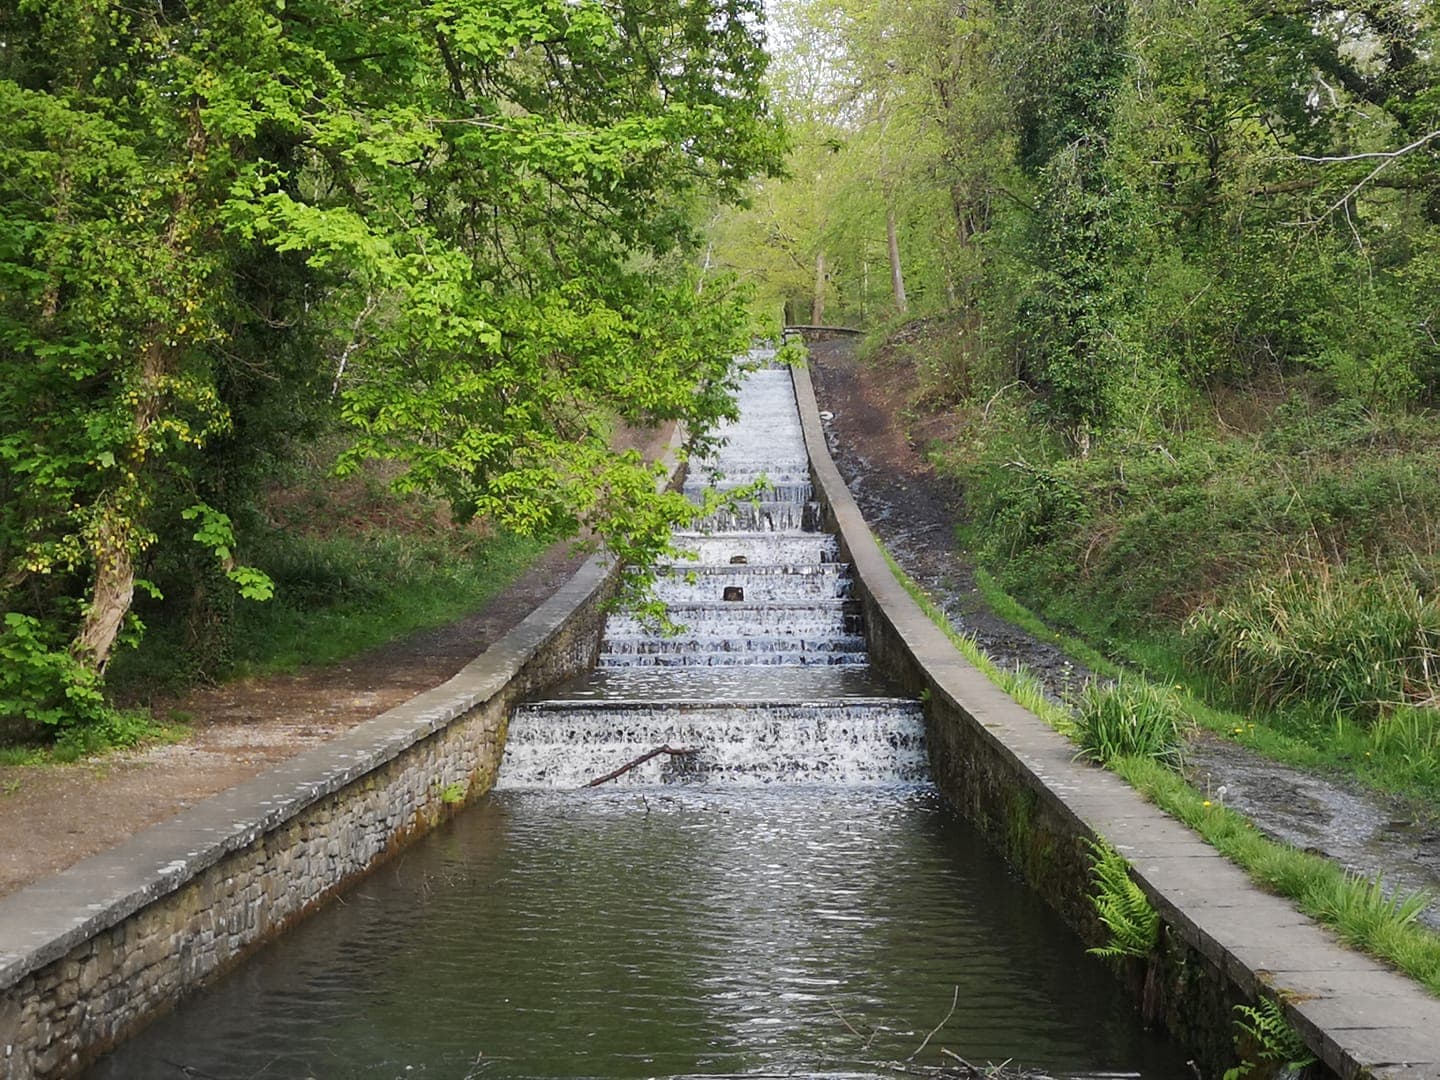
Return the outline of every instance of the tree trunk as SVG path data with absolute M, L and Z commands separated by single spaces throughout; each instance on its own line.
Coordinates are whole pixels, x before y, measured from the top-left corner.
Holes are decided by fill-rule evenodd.
M 893 208 L 887 208 L 886 218 L 887 240 L 893 297 L 897 310 L 902 314 L 908 312 L 908 302 L 904 282 L 900 256 L 896 223 Z
M 135 558 L 146 544 L 140 519 L 145 509 L 151 451 L 151 430 L 159 418 L 166 391 L 165 384 L 174 367 L 173 346 L 165 344 L 171 331 L 163 324 L 149 326 L 132 395 L 131 444 L 117 487 L 101 500 L 89 532 L 89 546 L 95 569 L 90 598 L 71 648 L 72 655 L 99 673 L 104 671 L 133 599 L 136 579 Z M 206 137 L 197 106 L 192 111 L 188 146 L 190 166 L 180 183 L 161 244 L 173 258 L 184 244 L 182 236 L 190 214 L 197 165 L 205 151 Z
M 824 295 L 825 281 L 825 255 L 823 250 L 817 253 L 816 262 L 814 291 L 812 304 L 811 325 L 823 325 L 825 299 Z
M 158 418 L 163 381 L 168 371 L 168 352 L 160 340 L 165 328 L 157 326 L 151 329 L 151 341 L 142 357 L 139 385 L 132 414 L 134 449 L 127 466 L 128 476 L 99 507 L 89 546 L 96 567 L 91 593 L 80 627 L 71 647 L 73 654 L 97 672 L 103 673 L 134 597 L 135 575 L 134 557 L 142 546 L 137 521 L 145 502 L 142 491 L 148 433 Z
M 95 576 L 90 599 L 79 631 L 72 646 L 73 654 L 97 672 L 103 673 L 134 596 L 135 576 L 129 532 L 124 526 L 124 516 L 107 507 L 92 548 L 96 563 Z

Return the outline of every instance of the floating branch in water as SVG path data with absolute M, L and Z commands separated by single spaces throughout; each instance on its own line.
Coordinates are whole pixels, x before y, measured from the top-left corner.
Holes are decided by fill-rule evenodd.
M 611 772 L 588 783 L 585 787 L 594 787 L 615 779 L 629 771 L 657 756 L 664 754 L 674 757 L 683 756 L 691 756 L 699 752 L 699 748 L 673 748 L 667 745 L 663 745 L 653 749 Z

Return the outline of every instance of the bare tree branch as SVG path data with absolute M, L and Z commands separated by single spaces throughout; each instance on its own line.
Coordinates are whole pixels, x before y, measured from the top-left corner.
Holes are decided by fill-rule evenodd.
M 1440 129 L 1425 135 L 1406 146 L 1393 151 L 1367 152 L 1348 155 L 1324 156 L 1296 155 L 1297 160 L 1313 163 L 1338 163 L 1378 159 L 1393 160 L 1412 152 L 1440 136 Z

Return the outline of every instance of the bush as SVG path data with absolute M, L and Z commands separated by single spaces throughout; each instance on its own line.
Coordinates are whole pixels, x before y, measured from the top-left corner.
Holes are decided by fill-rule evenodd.
M 1083 754 L 1102 764 L 1108 764 L 1120 757 L 1144 757 L 1172 767 L 1178 766 L 1182 761 L 1181 708 L 1173 694 L 1143 679 L 1122 676 L 1109 686 L 1091 682 L 1082 694 L 1077 717 L 1078 739 Z
M 18 733 L 33 738 L 70 726 L 85 726 L 103 721 L 107 710 L 98 675 L 81 663 L 59 643 L 47 639 L 41 622 L 32 616 L 11 612 L 5 614 L 0 639 L 0 716 L 11 724 L 29 729 Z
M 1198 611 L 1186 622 L 1185 633 L 1188 654 L 1201 667 L 1237 691 L 1247 702 L 1271 708 L 1307 700 L 1370 723 L 1390 708 L 1404 703 L 1425 704 L 1440 699 L 1440 602 L 1424 596 L 1407 577 L 1395 572 L 1375 574 L 1350 566 L 1292 562 L 1271 578 L 1253 579 L 1225 603 Z
M 46 639 L 39 619 L 11 611 L 5 615 L 0 640 L 0 744 L 23 745 L 54 741 L 54 759 L 68 762 L 107 749 L 132 746 L 160 732 L 146 713 L 116 708 L 105 701 L 100 675 L 77 660 L 62 644 Z

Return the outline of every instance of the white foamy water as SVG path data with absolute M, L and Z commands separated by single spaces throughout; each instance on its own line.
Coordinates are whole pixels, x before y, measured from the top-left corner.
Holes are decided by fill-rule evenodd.
M 759 482 L 766 486 L 755 498 L 710 515 L 693 531 L 676 535 L 677 546 L 697 557 L 664 566 L 656 591 L 672 625 L 663 629 L 624 612 L 608 618 L 595 674 L 559 690 L 551 700 L 519 706 L 513 716 L 497 789 L 579 788 L 663 746 L 683 754 L 661 753 L 610 782 L 633 786 L 682 783 L 736 786 L 799 783 L 851 785 L 919 781 L 928 774 L 920 704 L 889 695 L 869 672 L 860 607 L 834 537 L 818 531 L 819 519 L 789 370 L 761 368 L 747 374 L 738 393 L 739 419 L 722 428 L 719 449 L 691 466 L 684 490 L 698 505 L 711 489 L 726 492 Z

